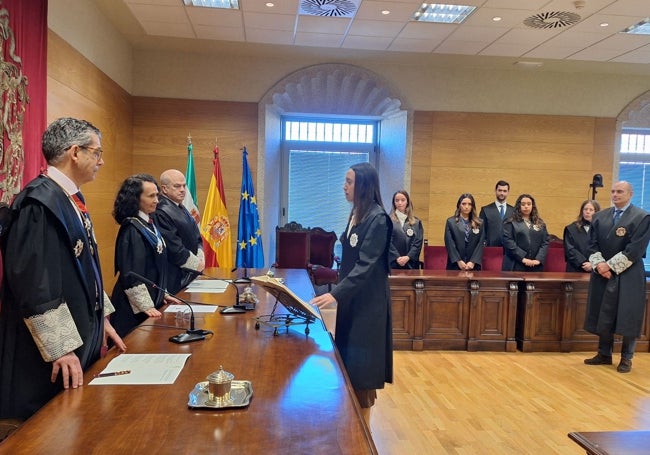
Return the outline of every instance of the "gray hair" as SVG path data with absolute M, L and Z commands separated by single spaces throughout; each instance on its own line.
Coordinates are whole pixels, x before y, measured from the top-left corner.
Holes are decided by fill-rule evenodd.
M 92 142 L 92 135 L 95 134 L 101 138 L 101 133 L 99 129 L 86 120 L 80 120 L 72 118 L 59 118 L 50 124 L 47 128 L 42 137 L 42 152 L 48 164 L 55 164 L 60 161 L 65 151 L 74 145 L 82 147 L 89 146 Z

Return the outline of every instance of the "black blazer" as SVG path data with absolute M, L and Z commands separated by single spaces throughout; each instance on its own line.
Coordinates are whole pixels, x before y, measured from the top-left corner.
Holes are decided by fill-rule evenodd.
M 589 273 L 582 269 L 582 265 L 584 262 L 588 262 L 588 251 L 590 237 L 588 232 L 582 227 L 580 227 L 574 222 L 564 228 L 563 238 L 566 264 L 566 272 L 582 272 Z
M 516 221 L 509 219 L 503 223 L 503 242 L 505 253 L 502 266 L 502 271 L 530 271 L 532 272 L 543 271 L 543 265 L 545 261 L 549 244 L 549 238 L 545 224 L 541 226 L 534 226 L 528 227 L 524 221 Z M 540 261 L 540 265 L 535 267 L 528 267 L 523 265 L 522 261 L 524 258 L 531 259 L 535 259 Z
M 509 219 L 514 213 L 514 207 L 508 204 L 506 206 L 505 218 L 502 220 L 495 201 L 481 208 L 479 216 L 483 221 L 483 228 L 485 231 L 485 236 L 486 246 L 503 246 L 503 221 Z
M 457 221 L 454 215 L 446 220 L 444 239 L 447 252 L 447 270 L 459 270 L 457 263 L 460 259 L 466 262 L 472 262 L 476 264 L 475 269 L 480 271 L 485 240 L 483 224 L 476 228 L 470 231 L 467 243 L 465 241 L 465 231 L 463 222 L 459 220 Z

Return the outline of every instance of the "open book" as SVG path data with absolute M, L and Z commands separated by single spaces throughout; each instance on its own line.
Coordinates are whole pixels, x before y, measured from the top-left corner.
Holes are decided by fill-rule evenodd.
M 290 289 L 282 283 L 276 278 L 263 275 L 262 276 L 250 277 L 251 281 L 265 289 L 269 293 L 274 296 L 292 314 L 309 320 L 322 319 L 320 314 L 316 308 L 303 300 L 299 297 Z

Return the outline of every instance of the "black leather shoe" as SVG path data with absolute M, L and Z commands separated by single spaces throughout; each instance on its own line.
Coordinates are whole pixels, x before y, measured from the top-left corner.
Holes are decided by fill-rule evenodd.
M 594 356 L 594 357 L 587 359 L 583 360 L 586 365 L 612 365 L 612 357 L 610 356 L 605 356 L 599 353 Z
M 632 365 L 632 360 L 621 358 L 619 365 L 617 367 L 617 372 L 622 373 L 627 373 L 631 371 Z

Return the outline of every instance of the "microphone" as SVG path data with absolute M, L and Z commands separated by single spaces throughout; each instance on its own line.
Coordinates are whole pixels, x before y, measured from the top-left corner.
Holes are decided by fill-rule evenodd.
M 132 271 L 130 271 L 125 274 L 126 277 L 132 277 L 141 282 L 151 287 L 177 299 L 188 306 L 190 309 L 190 328 L 184 333 L 170 337 L 169 341 L 180 344 L 185 343 L 202 340 L 209 334 L 214 334 L 210 330 L 195 329 L 195 316 L 191 304 L 185 300 L 168 292 L 167 290 L 160 287 L 150 280 Z
M 244 275 L 234 280 L 234 283 L 239 283 L 237 284 L 246 283 L 251 283 L 251 279 L 248 276 L 248 269 L 245 263 L 244 266 Z M 234 272 L 238 270 L 238 267 L 236 267 L 231 270 L 231 272 Z
M 181 268 L 182 270 L 194 273 L 194 274 L 206 277 L 206 278 L 220 281 L 225 282 L 230 286 L 234 286 L 236 293 L 235 305 L 227 307 L 220 310 L 220 313 L 225 314 L 232 314 L 245 313 L 247 309 L 245 305 L 240 305 L 240 297 L 239 288 L 235 285 L 233 281 L 226 280 L 209 275 L 201 271 L 201 272 L 194 270 L 183 268 Z M 237 269 L 235 268 L 233 271 Z

